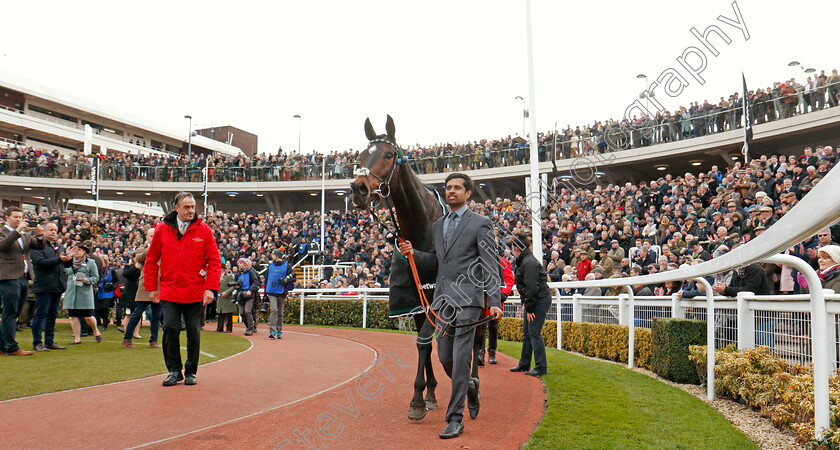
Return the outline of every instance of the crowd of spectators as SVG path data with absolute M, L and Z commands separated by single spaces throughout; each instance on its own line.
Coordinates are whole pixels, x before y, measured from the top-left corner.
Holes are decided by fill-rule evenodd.
M 144 156 L 114 152 L 100 156 L 100 178 L 123 181 L 139 180 L 154 181 L 202 181 L 202 168 L 208 164 L 210 181 L 290 181 L 321 178 L 322 162 L 325 157 L 325 176 L 330 179 L 352 179 L 353 170 L 359 159 L 360 150 L 350 150 L 312 153 L 286 152 L 281 149 L 274 155 L 211 157 L 209 165 L 204 154 L 197 153 L 177 156 L 162 154 Z M 716 102 L 696 101 L 672 111 L 650 107 L 651 115 L 643 114 L 620 120 L 598 120 L 586 125 L 539 133 L 539 156 L 541 161 L 549 160 L 556 147 L 556 159 L 572 158 L 579 155 L 613 151 L 699 137 L 742 127 L 743 97 L 737 92 Z M 509 136 L 496 139 L 484 139 L 463 144 L 443 143 L 425 146 L 417 144 L 403 147 L 414 171 L 418 173 L 435 173 L 470 170 L 522 164 L 529 158 L 528 142 L 521 136 Z M 747 92 L 753 110 L 754 125 L 839 105 L 840 76 L 835 68 L 829 76 L 823 71 L 801 83 L 792 79 Z M 90 177 L 90 159 L 72 152 L 48 151 L 32 148 L 8 147 L 0 150 L 0 174 L 85 179 Z
M 753 239 L 790 211 L 838 162 L 838 153 L 830 145 L 804 149 L 800 156 L 763 155 L 744 166 L 740 162 L 726 168 L 713 167 L 708 172 L 663 175 L 660 179 L 620 185 L 609 184 L 579 188 L 575 191 L 557 189 L 541 212 L 544 259 L 551 281 L 574 280 L 653 273 L 707 260 Z M 324 252 L 320 251 L 320 213 L 307 211 L 249 214 L 216 213 L 207 219 L 216 236 L 222 259 L 233 263 L 247 257 L 259 273 L 266 267 L 275 248 L 285 252 L 293 263 L 305 257 L 318 264 L 332 265 L 321 280 L 308 280 L 308 288 L 387 287 L 394 246 L 385 209 L 377 211 L 384 228 L 367 211 L 329 212 L 326 218 Z M 90 241 L 92 254 L 100 256 L 115 273 L 131 261 L 131 255 L 144 244 L 147 230 L 156 224 L 158 217 L 105 212 L 97 219 L 88 213 L 70 212 L 60 214 L 27 212 L 29 222 L 56 221 L 63 243 Z M 500 254 L 513 260 L 505 245 L 510 237 L 529 227 L 531 216 L 523 198 L 517 197 L 470 203 L 471 210 L 491 218 L 500 237 Z M 789 249 L 788 253 L 801 257 L 817 268 L 817 248 L 840 240 L 840 227 L 836 226 Z M 800 292 L 795 270 L 774 267 L 768 270 L 775 292 Z M 649 287 L 655 293 L 668 293 L 679 288 L 678 284 Z

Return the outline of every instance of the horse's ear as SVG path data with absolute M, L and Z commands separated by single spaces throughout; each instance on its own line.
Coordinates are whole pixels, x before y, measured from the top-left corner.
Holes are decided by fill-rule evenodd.
M 396 142 L 395 135 L 395 127 L 394 122 L 391 116 L 387 114 L 386 128 L 386 132 L 388 137 L 392 142 Z
M 369 118 L 367 118 L 365 122 L 365 127 L 364 125 L 366 137 L 368 138 L 369 142 L 370 141 L 374 140 L 377 136 L 374 130 Z

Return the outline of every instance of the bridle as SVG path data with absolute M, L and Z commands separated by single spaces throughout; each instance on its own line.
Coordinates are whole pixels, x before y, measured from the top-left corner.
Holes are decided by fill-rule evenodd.
M 392 141 L 382 138 L 377 138 L 370 141 L 370 144 L 385 143 L 391 146 L 395 151 L 397 155 L 388 174 L 384 179 L 380 177 L 367 166 L 354 169 L 354 175 L 365 177 L 369 185 L 374 186 L 370 181 L 370 175 L 380 182 L 378 187 L 370 193 L 377 194 L 388 210 L 394 230 L 390 230 L 398 242 L 404 241 L 401 235 L 401 229 L 394 213 L 394 209 L 391 199 L 391 193 L 390 183 L 398 166 L 408 162 L 401 149 Z M 451 335 L 439 327 L 429 314 L 429 312 L 443 324 L 453 329 L 480 326 L 494 319 L 491 315 L 471 323 L 459 324 L 452 324 L 438 316 L 430 304 L 423 291 L 415 261 L 412 254 L 407 259 L 413 276 L 424 314 L 437 331 L 444 335 Z M 389 229 L 388 225 L 381 222 L 375 211 L 370 211 L 375 221 L 385 229 Z
M 359 167 L 354 170 L 354 176 L 358 176 L 366 178 L 370 186 L 374 186 L 369 177 L 373 176 L 379 183 L 376 189 L 372 190 L 371 194 L 375 194 L 383 201 L 389 198 L 391 193 L 390 183 L 396 171 L 397 167 L 409 161 L 403 154 L 402 150 L 392 141 L 382 138 L 377 138 L 370 141 L 370 145 L 378 143 L 385 143 L 391 146 L 396 151 L 396 157 L 387 176 L 383 179 L 368 167 L 369 163 L 364 167 Z

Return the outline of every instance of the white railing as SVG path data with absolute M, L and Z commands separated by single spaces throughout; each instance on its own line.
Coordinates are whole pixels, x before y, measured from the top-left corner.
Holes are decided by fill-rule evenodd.
M 388 300 L 388 288 L 361 288 L 319 289 L 295 289 L 288 296 L 298 296 L 300 300 L 299 324 L 304 326 L 304 319 L 305 303 L 307 299 L 312 300 L 362 300 L 362 328 L 367 328 L 367 319 L 368 301 L 372 299 L 383 300 Z
M 736 298 L 715 297 L 714 336 L 714 348 L 719 349 L 735 343 L 740 350 L 761 345 L 770 347 L 771 352 L 789 363 L 805 366 L 812 364 L 812 323 L 809 294 L 759 296 L 745 291 Z M 546 320 L 556 320 L 559 304 L 561 321 L 630 325 L 630 317 L 634 317 L 634 327 L 650 328 L 653 317 L 692 319 L 706 321 L 708 304 L 703 296 L 693 299 L 681 299 L 675 295 L 669 296 L 635 296 L 632 314 L 626 293 L 620 296 L 603 296 L 563 295 L 557 294 L 547 315 Z M 840 365 L 840 341 L 835 330 L 840 318 L 840 294 L 826 289 L 827 313 L 825 319 L 830 325 L 828 343 L 832 345 L 830 367 L 835 371 Z M 522 312 L 519 297 L 510 296 L 504 306 L 504 317 L 522 318 Z M 562 332 L 559 328 L 557 348 L 562 349 Z M 746 306 L 739 309 L 739 302 Z

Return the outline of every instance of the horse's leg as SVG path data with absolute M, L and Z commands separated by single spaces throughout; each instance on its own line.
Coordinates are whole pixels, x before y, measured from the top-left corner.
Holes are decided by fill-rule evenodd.
M 417 330 L 416 343 L 418 351 L 418 356 L 417 371 L 414 383 L 414 394 L 410 403 L 408 414 L 408 418 L 412 420 L 420 420 L 424 418 L 426 414 L 426 404 L 423 398 L 423 392 L 426 385 L 424 377 L 424 370 L 426 367 L 426 363 L 431 353 L 431 344 L 430 339 L 422 337 L 422 321 L 417 317 L 424 317 L 419 315 L 414 316 L 415 325 Z
M 423 315 L 421 318 L 422 325 L 419 333 L 424 341 L 429 343 L 425 351 L 425 366 L 426 380 L 425 384 L 426 390 L 426 394 L 424 399 L 427 411 L 433 411 L 438 409 L 438 405 L 435 394 L 435 390 L 437 383 L 433 372 L 432 361 L 432 347 L 431 342 L 434 335 L 434 324 Z

